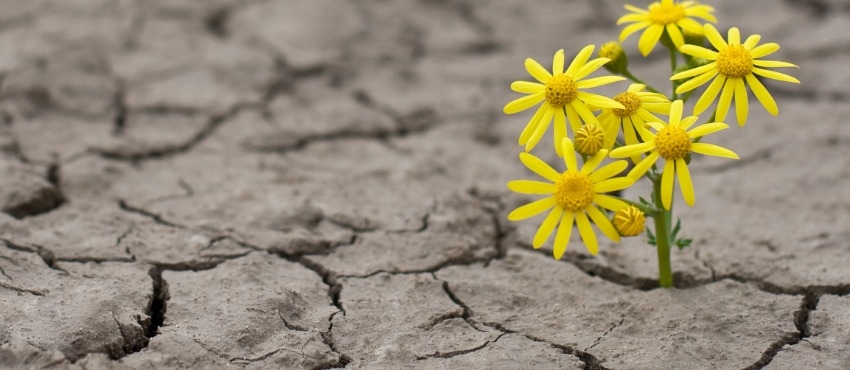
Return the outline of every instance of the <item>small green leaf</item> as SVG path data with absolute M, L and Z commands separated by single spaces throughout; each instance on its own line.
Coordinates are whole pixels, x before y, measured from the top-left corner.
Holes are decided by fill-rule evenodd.
M 647 243 L 653 246 L 655 246 L 657 245 L 656 238 L 649 226 L 646 227 Z
M 686 238 L 688 239 L 677 239 L 675 243 L 677 247 L 681 250 L 691 245 L 692 243 L 692 239 L 690 238 Z
M 681 219 L 677 218 L 677 221 L 671 232 L 671 238 L 672 240 L 676 240 L 679 230 L 680 232 L 681 226 Z

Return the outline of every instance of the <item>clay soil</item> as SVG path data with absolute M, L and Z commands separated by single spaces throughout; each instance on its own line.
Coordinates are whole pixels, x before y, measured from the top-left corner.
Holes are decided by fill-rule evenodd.
M 179 368 L 396 369 L 404 368 L 575 369 L 845 369 L 850 367 L 850 112 L 847 86 L 850 81 L 850 8 L 840 0 L 763 0 L 714 2 L 721 31 L 733 26 L 783 46 L 775 58 L 797 64 L 801 85 L 766 81 L 781 108 L 778 118 L 768 114 L 751 94 L 749 121 L 712 136 L 710 141 L 736 151 L 740 161 L 695 156 L 690 168 L 696 185 L 696 207 L 684 207 L 678 194 L 676 212 L 694 246 L 672 254 L 677 288 L 658 290 L 655 252 L 642 235 L 616 244 L 602 239 L 599 256 L 588 255 L 576 232 L 563 260 L 551 258 L 551 243 L 536 251 L 529 244 L 542 217 L 519 223 L 507 222 L 506 213 L 534 198 L 509 192 L 507 181 L 534 177 L 518 162 L 516 139 L 531 113 L 505 117 L 501 106 L 518 95 L 507 88 L 513 80 L 528 79 L 522 60 L 531 56 L 549 67 L 553 53 L 562 47 L 570 59 L 583 46 L 616 39 L 622 1 L 340 0 L 2 0 L 0 12 L 0 369 L 175 369 Z M 669 91 L 667 56 L 660 47 L 646 59 L 636 53 L 636 35 L 626 41 L 633 71 L 663 90 Z M 548 135 L 534 153 L 558 166 Z M 647 195 L 648 185 L 642 182 L 622 195 L 633 199 Z M 613 94 L 626 89 L 625 81 L 594 91 Z

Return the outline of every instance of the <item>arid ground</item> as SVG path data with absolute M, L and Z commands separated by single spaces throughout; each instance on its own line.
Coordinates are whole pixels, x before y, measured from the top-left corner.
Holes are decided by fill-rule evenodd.
M 620 0 L 403 0 L 0 0 L 0 321 L 0 368 L 102 369 L 253 368 L 328 369 L 574 368 L 579 369 L 845 369 L 850 367 L 850 218 L 850 6 L 839 0 L 714 1 L 719 30 L 735 27 L 783 46 L 775 57 L 801 66 L 788 71 L 803 83 L 766 82 L 781 108 L 778 118 L 767 113 L 751 94 L 749 122 L 713 135 L 710 141 L 736 151 L 741 161 L 696 156 L 691 163 L 697 198 L 695 208 L 675 207 L 693 247 L 672 253 L 677 289 L 658 289 L 655 253 L 642 236 L 615 244 L 602 238 L 598 257 L 588 254 L 576 232 L 563 260 L 551 258 L 551 242 L 539 251 L 529 245 L 542 216 L 519 224 L 507 221 L 507 212 L 533 199 L 507 190 L 507 181 L 534 177 L 519 161 L 516 139 L 531 113 L 505 116 L 501 108 L 518 94 L 509 91 L 510 81 L 529 79 L 522 61 L 531 56 L 549 67 L 554 51 L 564 47 L 569 58 L 584 46 L 617 39 L 616 19 L 625 12 Z M 660 46 L 646 59 L 636 52 L 637 35 L 626 41 L 633 72 L 669 92 L 667 56 Z M 649 194 L 647 182 L 622 194 L 632 199 Z M 543 144 L 534 152 L 559 167 L 558 159 Z M 613 94 L 629 86 L 623 81 L 594 91 Z

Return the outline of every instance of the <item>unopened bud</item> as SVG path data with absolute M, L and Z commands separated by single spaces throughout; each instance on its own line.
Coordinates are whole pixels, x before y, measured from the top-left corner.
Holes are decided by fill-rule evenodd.
M 610 72 L 617 74 L 621 74 L 627 70 L 628 64 L 628 59 L 620 43 L 615 41 L 611 41 L 603 44 L 599 50 L 599 57 L 611 59 L 603 66 Z
M 601 148 L 602 150 L 605 140 L 605 132 L 599 125 L 591 123 L 583 126 L 575 132 L 575 147 L 577 152 L 583 155 L 588 156 L 596 154 Z
M 624 237 L 636 236 L 643 232 L 645 223 L 645 214 L 637 207 L 630 205 L 621 209 L 616 212 L 612 223 L 619 234 Z

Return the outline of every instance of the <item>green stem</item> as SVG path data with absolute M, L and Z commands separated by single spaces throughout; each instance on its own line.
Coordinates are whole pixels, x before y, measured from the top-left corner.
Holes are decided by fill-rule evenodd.
M 670 210 L 664 210 L 661 198 L 661 176 L 658 176 L 653 179 L 653 201 L 656 207 L 659 211 L 654 218 L 656 243 L 659 272 L 659 286 L 663 288 L 673 287 L 673 280 L 670 256 L 670 227 L 672 211 L 672 203 Z
M 659 93 L 659 91 L 638 78 L 638 77 L 634 76 L 630 71 L 626 70 L 624 70 L 621 74 L 625 77 L 636 83 L 640 84 L 645 85 L 647 90 L 654 93 Z

